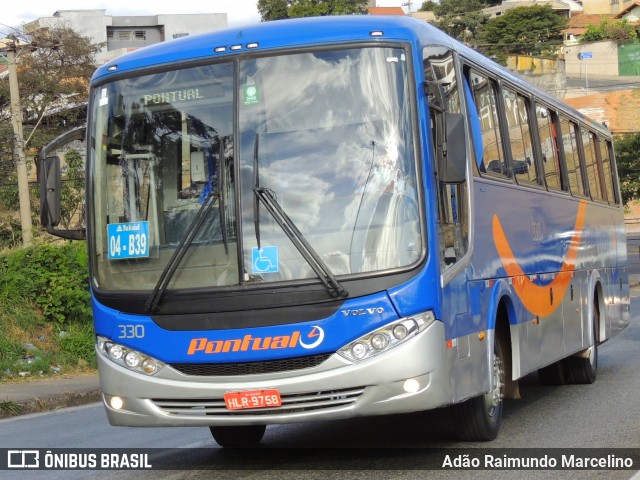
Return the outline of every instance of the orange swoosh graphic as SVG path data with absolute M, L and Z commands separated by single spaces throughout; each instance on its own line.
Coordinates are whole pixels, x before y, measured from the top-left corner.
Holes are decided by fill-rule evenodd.
M 519 265 L 505 235 L 497 215 L 493 215 L 493 237 L 495 246 L 500 257 L 504 268 L 508 276 L 513 278 L 513 286 L 516 293 L 528 311 L 540 317 L 545 317 L 553 313 L 562 302 L 556 300 L 552 305 L 551 300 L 550 289 L 553 288 L 553 297 L 560 299 L 564 296 L 572 277 L 571 273 L 575 268 L 579 248 L 582 238 L 586 212 L 586 202 L 580 201 L 572 236 L 562 267 L 550 284 L 543 286 L 539 286 L 532 282 Z

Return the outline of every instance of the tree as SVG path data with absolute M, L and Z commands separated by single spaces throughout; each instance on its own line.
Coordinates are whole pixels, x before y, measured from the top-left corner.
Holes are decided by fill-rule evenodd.
M 419 11 L 431 11 L 436 15 L 437 19 L 434 25 L 452 36 L 465 43 L 474 44 L 479 30 L 482 25 L 488 21 L 489 17 L 481 11 L 487 7 L 499 2 L 492 0 L 440 0 L 439 4 L 431 0 L 424 2 Z
M 637 153 L 640 152 L 640 134 L 629 134 L 627 135 L 614 137 L 614 147 L 616 152 L 616 156 L 622 199 L 625 204 L 632 200 L 640 199 L 640 158 Z
M 289 18 L 288 12 L 289 4 L 289 0 L 258 0 L 257 7 L 263 21 L 283 19 Z
M 561 32 L 566 26 L 566 19 L 561 17 L 548 5 L 538 6 L 520 7 L 510 9 L 500 16 L 490 20 L 483 26 L 479 35 L 480 49 L 488 55 L 501 58 L 508 54 L 523 54 L 538 55 L 546 53 L 555 53 L 562 40 Z
M 582 36 L 580 40 L 588 42 L 598 41 L 610 39 L 617 43 L 619 46 L 631 42 L 637 38 L 637 34 L 634 26 L 624 19 L 614 23 L 610 23 L 605 17 L 599 25 L 595 25 L 591 24 L 587 25 L 587 30 Z
M 482 27 L 488 20 L 488 16 L 481 13 L 468 13 L 458 16 L 442 17 L 434 24 L 449 35 L 464 43 L 475 45 L 477 41 L 478 34 Z
M 93 44 L 90 38 L 81 35 L 65 25 L 21 34 L 19 39 L 17 59 L 20 100 L 23 114 L 24 136 L 27 158 L 35 161 L 39 150 L 51 140 L 72 127 L 84 123 L 86 112 L 89 79 L 95 69 L 95 54 L 102 48 L 102 44 Z M 0 78 L 0 172 L 15 172 L 15 162 L 13 154 L 14 136 L 11 128 L 6 128 L 10 123 L 10 95 L 8 77 Z M 15 182 L 11 182 L 12 173 L 8 178 L 3 175 L 0 185 L 0 201 L 7 210 L 17 210 L 17 190 Z M 37 207 L 33 205 L 33 218 L 37 219 Z M 34 195 L 32 190 L 32 205 Z
M 257 7 L 263 21 L 302 17 L 353 14 L 361 14 L 366 12 L 367 0 L 258 0 Z
M 432 0 L 428 0 L 423 2 L 419 10 L 420 11 L 427 11 L 434 12 L 434 14 L 436 10 L 439 6 L 439 3 L 436 2 Z
M 65 155 L 66 170 L 65 177 L 61 187 L 61 217 L 60 228 L 65 229 L 76 229 L 81 227 L 84 220 L 84 160 L 82 155 L 75 150 L 69 150 Z
M 440 0 L 439 2 L 427 1 L 423 3 L 420 10 L 433 11 L 437 17 L 446 17 L 462 15 L 472 13 L 481 13 L 481 10 L 487 7 L 490 2 L 483 0 Z
M 24 115 L 25 140 L 30 139 L 26 147 L 39 148 L 56 136 L 78 122 L 84 120 L 84 112 L 82 108 L 71 108 L 86 105 L 89 79 L 95 69 L 95 55 L 103 46 L 99 44 L 93 44 L 90 38 L 81 35 L 70 28 L 65 26 L 47 29 L 43 29 L 23 35 L 23 40 L 34 46 L 32 52 L 22 49 L 18 59 L 20 98 Z M 0 118 L 9 120 L 9 92 L 7 79 L 3 78 L 0 82 Z M 46 117 L 55 117 L 55 121 L 48 124 Z M 44 122 L 44 127 L 41 132 L 36 131 Z M 40 138 L 34 137 L 38 133 Z

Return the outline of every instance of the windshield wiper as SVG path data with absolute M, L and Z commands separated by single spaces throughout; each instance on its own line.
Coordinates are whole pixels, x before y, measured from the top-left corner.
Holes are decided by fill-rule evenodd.
M 228 241 L 224 194 L 226 186 L 224 154 L 224 142 L 222 138 L 219 141 L 219 151 L 217 163 L 217 191 L 212 188 L 212 185 L 209 186 L 210 190 L 181 240 L 164 269 L 145 305 L 145 310 L 149 313 L 153 313 L 157 312 L 162 298 L 174 274 L 192 242 L 200 230 L 208 214 L 216 201 L 218 201 L 219 219 L 222 239 L 225 249 L 225 253 L 228 254 Z
M 167 264 L 163 270 L 154 288 L 145 305 L 145 309 L 147 313 L 157 313 L 160 302 L 176 270 L 194 239 L 199 231 L 212 207 L 220 197 L 220 192 L 211 192 L 205 199 L 197 212 L 195 217 L 189 225 L 185 234 L 176 248 Z
M 268 211 L 310 266 L 314 271 L 329 293 L 335 298 L 343 298 L 348 296 L 348 292 L 344 289 L 324 262 L 298 229 L 295 224 L 285 212 L 277 201 L 273 190 L 257 185 L 257 176 L 254 169 L 254 178 L 255 182 L 253 190 L 255 196 L 256 202 L 262 201 Z

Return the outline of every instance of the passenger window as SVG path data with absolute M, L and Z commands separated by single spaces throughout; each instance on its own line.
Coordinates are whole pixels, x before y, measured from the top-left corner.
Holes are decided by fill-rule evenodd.
M 510 143 L 514 174 L 519 183 L 538 184 L 538 179 L 533 152 L 526 99 L 510 90 L 504 88 L 503 95 Z
M 493 81 L 474 71 L 469 71 L 469 81 L 474 103 L 476 107 L 479 119 L 483 149 L 482 150 L 482 158 L 477 161 L 478 166 L 481 173 L 488 175 L 506 178 L 510 178 L 510 173 L 505 160 L 500 131 L 495 89 L 495 86 Z
M 567 172 L 571 192 L 576 195 L 582 196 L 586 196 L 584 185 L 582 168 L 580 162 L 577 140 L 577 126 L 565 118 L 561 118 L 562 146 L 566 162 Z
M 596 149 L 596 141 L 593 134 L 584 128 L 582 131 L 582 139 L 586 172 L 591 196 L 593 200 L 604 200 L 602 185 L 600 177 L 600 172 L 597 161 Z
M 554 120 L 555 114 L 550 111 L 545 107 L 536 104 L 536 118 L 538 125 L 538 129 L 540 140 L 542 159 L 542 165 L 547 186 L 550 190 L 562 190 L 562 178 L 559 160 L 557 136 Z
M 603 172 L 603 178 L 608 200 L 612 204 L 617 204 L 618 201 L 615 190 L 613 172 L 611 165 L 611 158 L 609 152 L 611 151 L 610 144 L 608 141 L 601 139 L 599 143 L 600 149 L 600 155 Z

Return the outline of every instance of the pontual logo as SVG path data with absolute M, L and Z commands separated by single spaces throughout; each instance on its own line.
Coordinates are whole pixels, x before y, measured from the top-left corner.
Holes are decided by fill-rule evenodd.
M 295 348 L 299 346 L 305 349 L 313 349 L 319 346 L 324 339 L 325 335 L 324 330 L 318 326 L 313 326 L 308 334 L 304 337 L 301 331 L 295 331 L 290 335 L 255 337 L 249 334 L 246 335 L 242 338 L 223 340 L 213 340 L 206 338 L 195 338 L 191 340 L 187 351 L 187 355 L 193 355 L 197 352 L 202 352 L 205 354 L 210 354 L 267 350 L 288 349 Z

